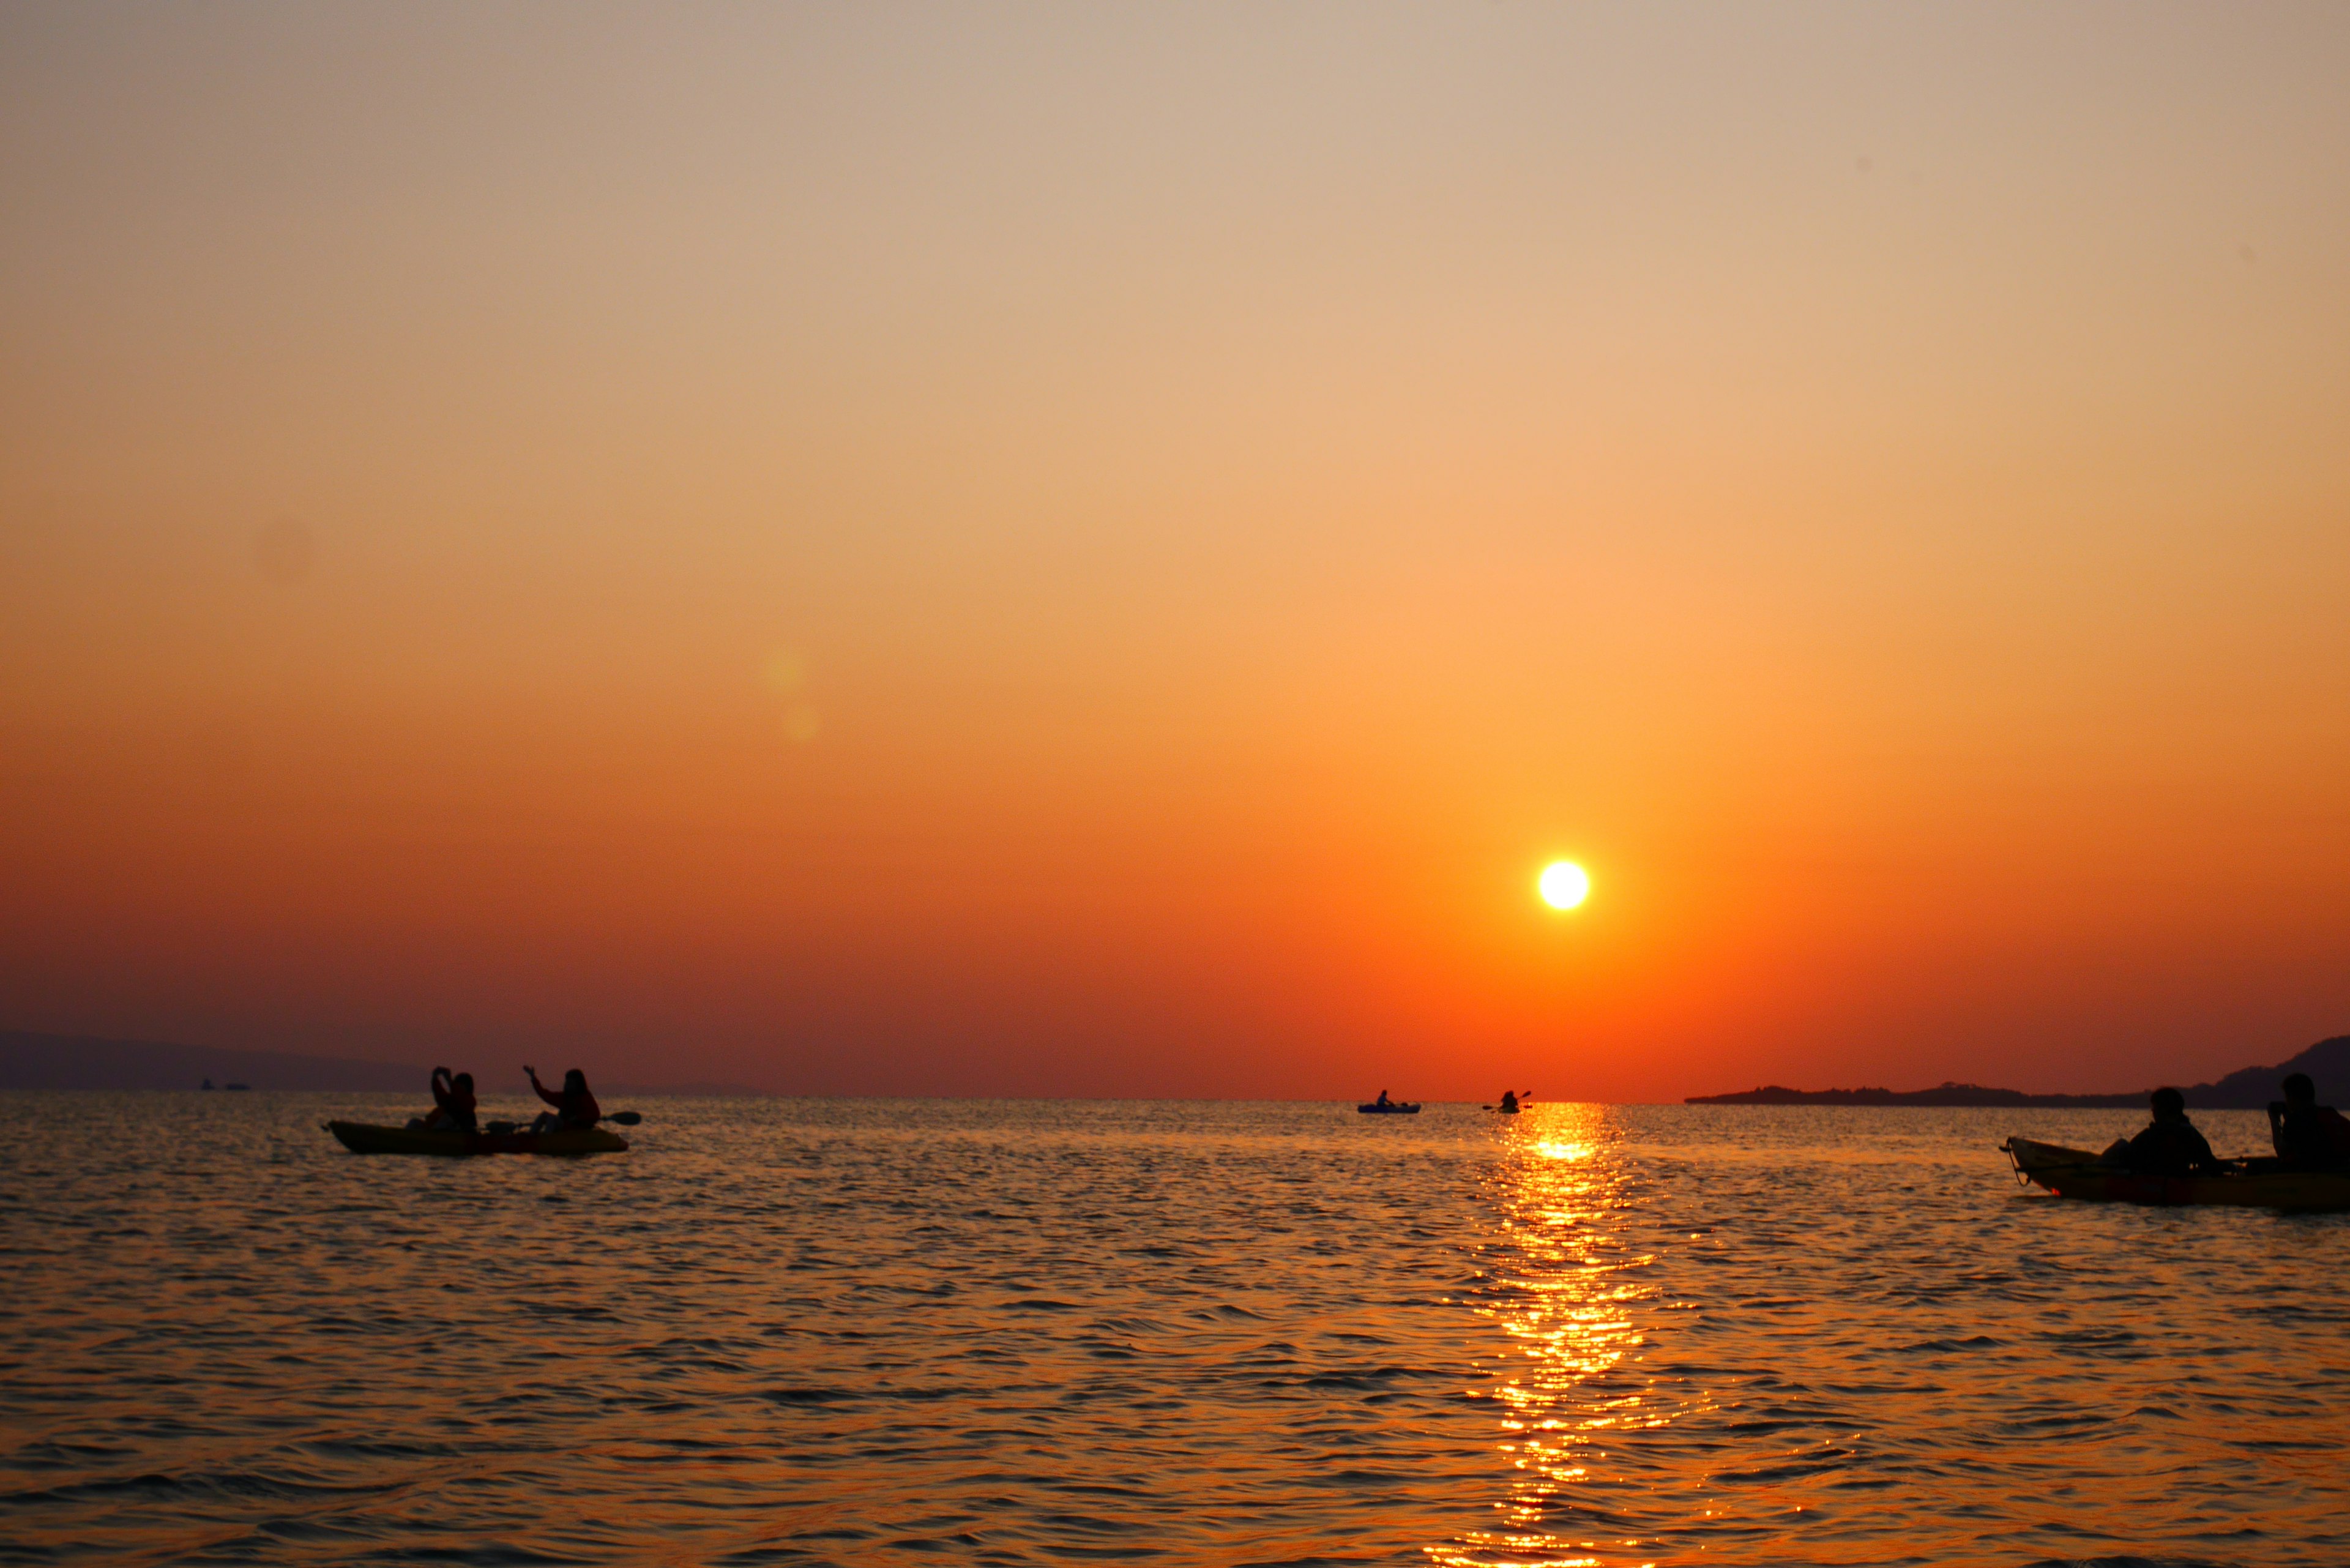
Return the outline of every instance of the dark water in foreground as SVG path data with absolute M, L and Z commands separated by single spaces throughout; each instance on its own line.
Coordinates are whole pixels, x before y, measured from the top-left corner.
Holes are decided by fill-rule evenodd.
M 1512 1123 L 1461 1106 L 1378 1121 L 1321 1105 L 650 1101 L 632 1153 L 579 1163 L 347 1156 L 316 1125 L 364 1097 L 0 1095 L 0 1560 L 227 1563 L 2013 1563 L 2116 1554 L 2230 1564 L 2350 1563 L 2350 1219 L 2080 1206 L 2020 1194 L 1993 1147 L 2007 1132 L 2099 1146 L 2128 1113 L 1545 1106 Z M 2222 1153 L 2251 1148 L 2257 1117 L 2203 1116 Z

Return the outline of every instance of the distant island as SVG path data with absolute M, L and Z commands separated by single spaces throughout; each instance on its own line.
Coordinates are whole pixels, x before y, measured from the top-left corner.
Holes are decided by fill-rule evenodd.
M 2057 1108 L 2144 1108 L 2152 1088 L 2113 1094 L 2040 1094 L 1968 1084 L 1946 1083 L 1934 1088 L 1903 1091 L 1870 1087 L 1806 1091 L 1774 1085 L 1728 1094 L 1687 1096 L 1688 1104 L 1762 1105 L 1905 1106 L 1934 1107 L 2028 1106 Z M 2194 1109 L 2259 1109 L 2282 1097 L 2282 1078 L 2294 1072 L 2306 1073 L 2318 1083 L 2322 1099 L 2350 1096 L 2350 1034 L 2324 1040 L 2275 1066 L 2245 1067 L 2210 1083 L 2180 1086 L 2189 1106 Z

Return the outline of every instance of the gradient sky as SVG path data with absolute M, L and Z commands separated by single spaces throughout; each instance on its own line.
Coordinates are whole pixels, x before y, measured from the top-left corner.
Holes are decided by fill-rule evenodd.
M 501 1078 L 525 1057 L 624 1081 L 720 1080 L 805 1092 L 1482 1096 L 1667 1098 L 1766 1082 L 2109 1088 L 2211 1075 L 2350 1027 L 2350 7 L 2318 5 L 1541 6 L 6 6 L 0 42 L 0 1026 L 453 1062 Z M 1534 877 L 1561 855 L 1590 867 L 1594 898 L 1570 917 L 1536 903 Z

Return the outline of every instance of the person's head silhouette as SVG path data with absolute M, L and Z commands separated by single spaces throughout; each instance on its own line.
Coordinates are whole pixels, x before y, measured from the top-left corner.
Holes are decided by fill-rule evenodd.
M 2296 1073 L 2286 1077 L 2282 1085 L 2283 1098 L 2288 1105 L 2302 1106 L 2314 1105 L 2316 1097 L 2314 1081 L 2305 1074 Z
M 2180 1090 L 2171 1087 L 2164 1087 L 2154 1091 L 2151 1096 L 2151 1107 L 2154 1119 L 2159 1122 L 2184 1119 L 2186 1106 Z

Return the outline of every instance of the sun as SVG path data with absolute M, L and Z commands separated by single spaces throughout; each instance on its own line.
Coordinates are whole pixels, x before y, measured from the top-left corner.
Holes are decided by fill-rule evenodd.
M 1582 867 L 1570 861 L 1557 861 L 1544 868 L 1538 881 L 1539 893 L 1544 901 L 1555 909 L 1566 910 L 1575 909 L 1584 903 L 1590 892 L 1590 878 Z

